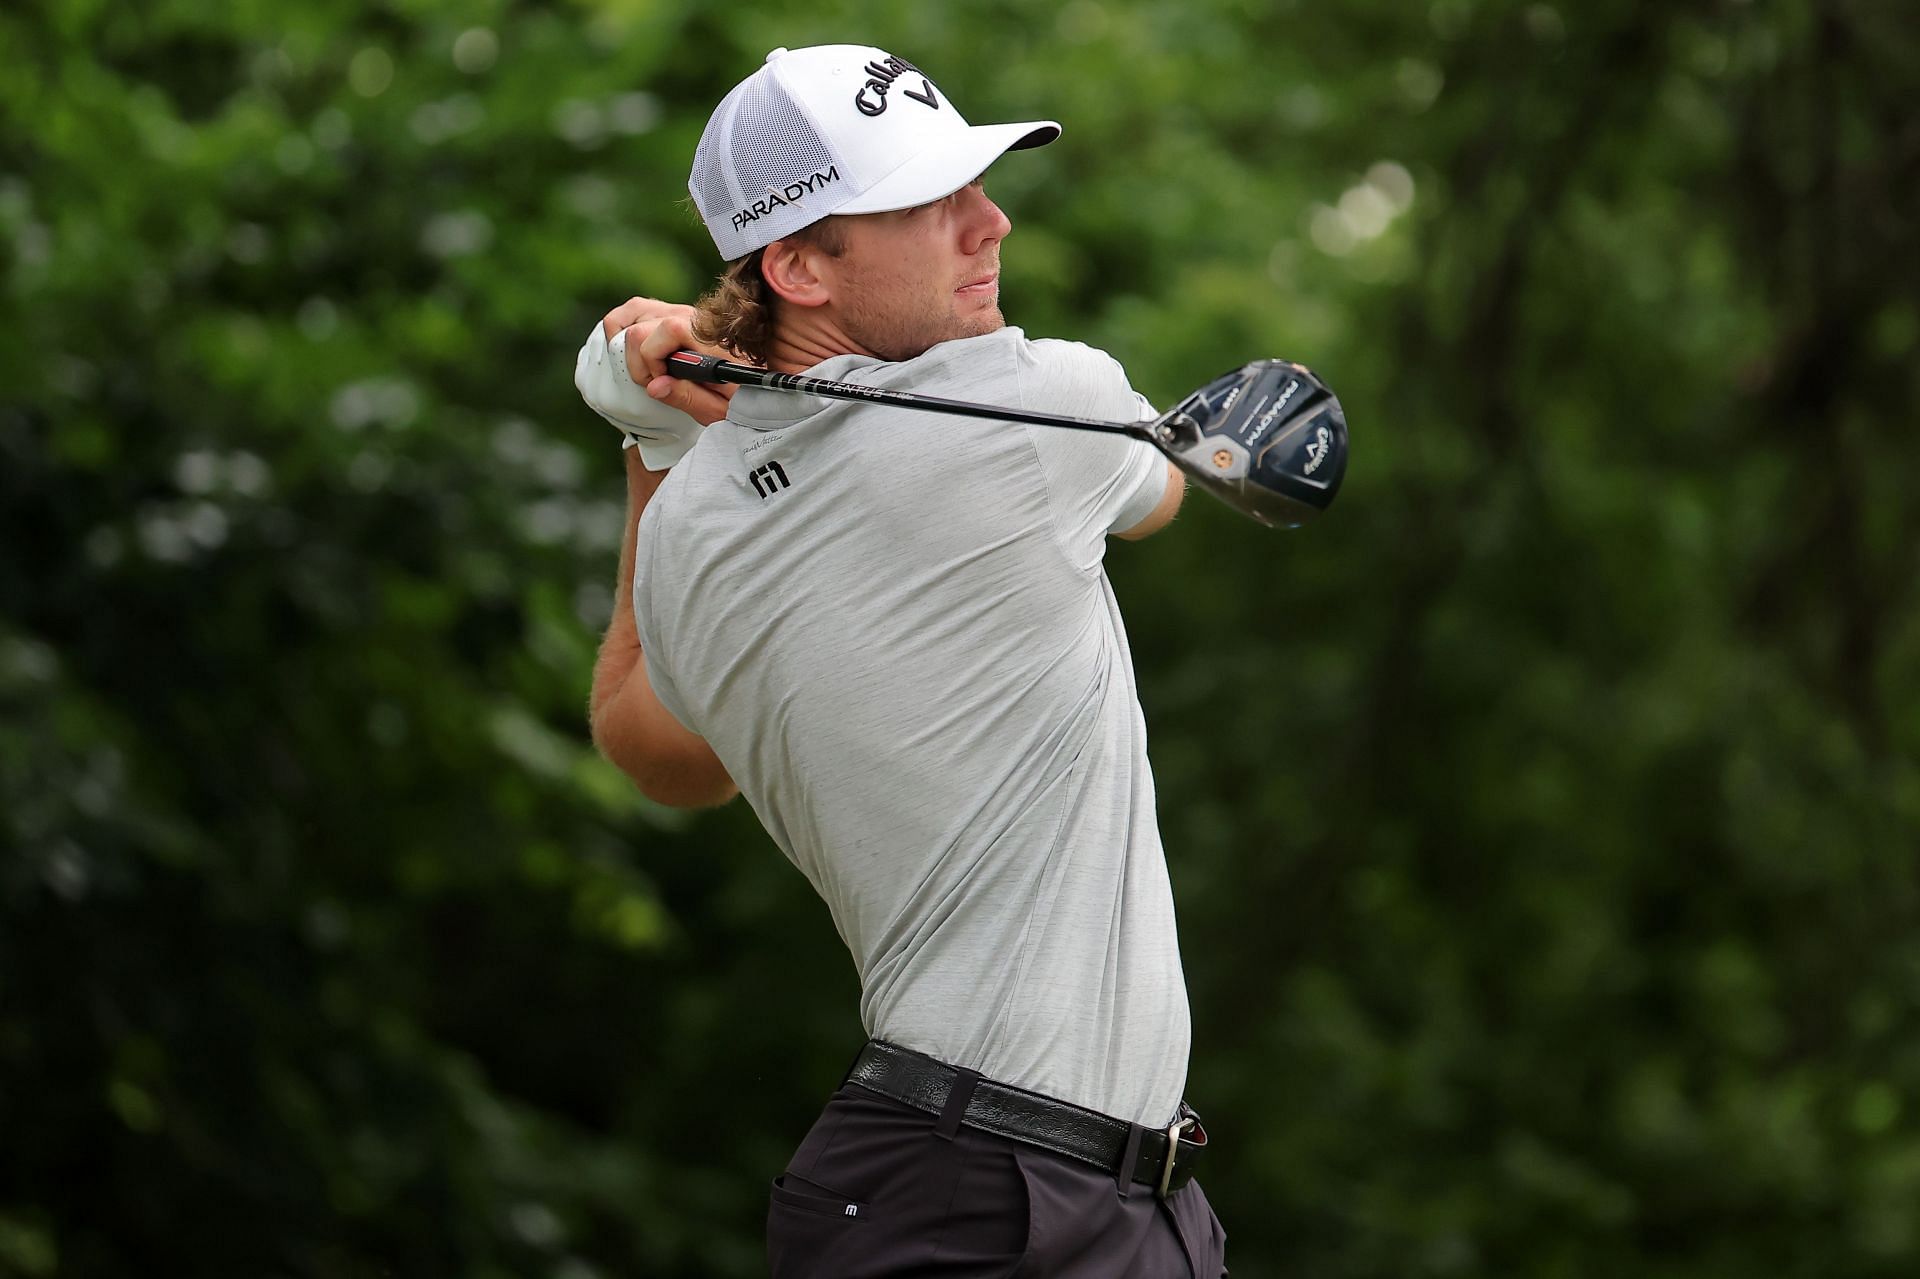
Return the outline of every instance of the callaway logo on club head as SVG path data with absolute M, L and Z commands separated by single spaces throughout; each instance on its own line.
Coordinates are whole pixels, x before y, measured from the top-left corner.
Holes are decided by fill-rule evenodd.
M 890 55 L 883 61 L 869 62 L 863 69 L 869 77 L 855 94 L 853 105 L 866 116 L 876 117 L 884 113 L 888 102 L 887 95 L 895 80 L 908 71 L 920 77 L 920 88 L 903 87 L 902 94 L 935 110 L 939 108 L 938 96 L 930 80 L 912 64 L 897 56 Z
M 778 208 L 797 202 L 805 196 L 828 184 L 840 180 L 836 164 L 823 171 L 817 172 L 769 193 L 765 198 L 758 200 L 734 213 L 731 220 L 736 231 Z
M 1308 461 L 1303 469 L 1305 474 L 1312 475 L 1326 459 L 1330 452 L 1331 436 L 1329 429 L 1323 424 L 1316 428 L 1315 438 L 1307 443 Z

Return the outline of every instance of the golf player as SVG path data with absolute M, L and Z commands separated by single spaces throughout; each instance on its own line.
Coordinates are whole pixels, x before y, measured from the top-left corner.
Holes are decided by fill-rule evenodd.
M 627 433 L 630 510 L 614 615 L 595 668 L 591 724 L 597 746 L 660 803 L 702 807 L 744 795 L 773 840 L 823 897 L 857 967 L 869 1041 L 772 1188 L 767 1241 L 774 1276 L 1060 1276 L 1218 1279 L 1225 1236 L 1191 1173 L 1207 1135 L 1183 1100 L 1190 1017 L 1131 654 L 1102 561 L 1109 537 L 1142 538 L 1169 523 L 1185 488 L 1180 474 L 1148 445 L 1123 437 L 929 414 L 750 387 L 736 391 L 665 377 L 665 357 L 682 346 L 819 377 L 1111 421 L 1152 415 L 1112 357 L 1074 342 L 1027 339 L 998 309 L 999 253 L 1011 227 L 981 181 L 1003 153 L 1052 142 L 1056 123 L 968 125 L 942 87 L 906 60 L 868 45 L 773 51 L 715 110 L 695 155 L 690 191 L 727 267 L 698 309 L 637 298 L 608 314 L 579 353 L 575 380 L 588 403 Z

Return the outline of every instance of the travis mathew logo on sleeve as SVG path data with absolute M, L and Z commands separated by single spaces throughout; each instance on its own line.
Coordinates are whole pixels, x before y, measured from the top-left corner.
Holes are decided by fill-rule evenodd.
M 854 105 L 865 115 L 878 116 L 886 112 L 887 95 L 895 80 L 909 71 L 920 78 L 920 88 L 902 87 L 902 94 L 935 110 L 939 110 L 939 100 L 930 80 L 912 64 L 896 56 L 889 56 L 883 61 L 869 62 L 863 69 L 870 77 L 855 94 Z
M 769 191 L 768 195 L 735 212 L 731 219 L 733 227 L 738 230 L 778 208 L 794 203 L 828 184 L 840 180 L 836 164 L 823 171 L 817 172 L 776 190 Z

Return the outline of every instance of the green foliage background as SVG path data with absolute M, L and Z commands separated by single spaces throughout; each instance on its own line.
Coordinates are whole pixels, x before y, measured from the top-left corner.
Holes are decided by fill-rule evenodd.
M 1004 304 L 1016 324 L 1105 346 L 1160 403 L 1255 354 L 1302 358 L 1340 390 L 1355 429 L 1348 492 L 1316 528 L 1274 535 L 1196 501 L 1172 532 L 1109 557 L 1135 641 L 1196 1017 L 1190 1091 L 1218 1138 L 1206 1179 L 1244 1276 L 1897 1276 L 1920 1269 L 1920 526 L 1919 397 L 1920 26 L 1902 0 L 1017 2 L 909 6 L 556 0 L 44 0 L 0 15 L 0 1273 L 28 1276 L 743 1276 L 759 1271 L 764 1188 L 858 1044 L 852 972 L 821 908 L 740 806 L 695 817 L 649 806 L 589 749 L 582 710 L 596 634 L 609 613 L 622 493 L 614 439 L 573 395 L 570 358 L 593 319 L 632 293 L 689 298 L 717 266 L 683 188 L 705 112 L 770 46 L 869 39 L 919 61 L 979 120 L 1057 117 L 1064 140 L 996 167 L 989 188 L 1011 213 Z

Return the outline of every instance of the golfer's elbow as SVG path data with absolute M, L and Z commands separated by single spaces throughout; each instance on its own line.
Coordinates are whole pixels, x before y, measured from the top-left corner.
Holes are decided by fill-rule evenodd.
M 688 809 L 712 808 L 724 805 L 738 794 L 738 788 L 722 770 L 716 775 L 673 768 L 654 770 L 643 776 L 629 771 L 641 793 L 654 802 L 670 807 Z
M 739 793 L 736 785 L 706 742 L 676 725 L 656 731 L 609 706 L 592 718 L 592 740 L 601 755 L 627 775 L 647 799 L 674 808 L 704 808 L 722 805 Z

